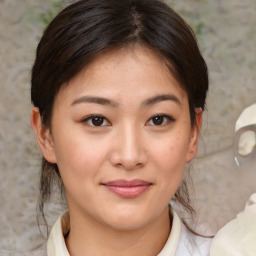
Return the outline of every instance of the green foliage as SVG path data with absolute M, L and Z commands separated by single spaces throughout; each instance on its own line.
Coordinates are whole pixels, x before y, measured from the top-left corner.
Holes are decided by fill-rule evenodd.
M 205 28 L 205 24 L 202 22 L 198 22 L 200 23 L 196 24 L 193 26 L 195 34 L 198 36 L 202 35 Z
M 50 4 L 50 5 L 47 12 L 43 13 L 42 12 L 39 16 L 39 21 L 42 26 L 45 27 L 50 23 L 55 16 L 59 13 L 63 6 L 63 1 L 61 0 L 53 0 Z

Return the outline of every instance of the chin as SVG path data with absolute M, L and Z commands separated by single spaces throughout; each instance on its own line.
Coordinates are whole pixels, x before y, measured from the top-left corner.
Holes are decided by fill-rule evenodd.
M 112 208 L 112 211 L 104 212 L 106 213 L 105 218 L 105 223 L 108 223 L 108 225 L 117 230 L 132 230 L 139 229 L 146 225 L 148 223 L 154 218 L 151 211 L 146 209 L 147 208 L 143 209 L 140 207 L 124 207 L 123 205 L 122 209 L 120 209 Z M 149 216 L 149 214 L 152 215 L 152 216 Z
M 135 218 L 137 219 L 131 218 L 121 218 L 123 219 L 118 219 L 108 224 L 113 228 L 113 229 L 121 231 L 128 231 L 137 230 L 142 228 L 147 225 L 148 222 L 150 222 L 146 220 L 148 219 L 142 218 Z

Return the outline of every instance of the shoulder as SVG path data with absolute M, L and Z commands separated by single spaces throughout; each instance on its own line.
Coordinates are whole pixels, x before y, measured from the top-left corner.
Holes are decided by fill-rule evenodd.
M 159 255 L 157 256 L 210 256 L 209 252 L 212 239 L 205 238 L 195 235 L 188 230 L 182 222 L 177 213 L 170 207 L 170 212 L 173 217 L 172 228 L 168 239 L 164 247 Z
M 180 237 L 175 255 L 176 256 L 184 256 L 188 255 L 197 256 L 209 256 L 210 254 L 210 247 L 212 242 L 212 238 L 206 238 L 199 236 L 196 235 L 190 232 L 182 222 L 181 227 Z
M 70 228 L 69 216 L 69 212 L 67 211 L 61 215 L 53 226 L 50 233 L 47 244 L 47 250 L 48 256 L 60 256 L 58 255 L 65 256 L 69 256 L 69 254 L 65 243 L 65 239 L 64 236 L 66 235 Z

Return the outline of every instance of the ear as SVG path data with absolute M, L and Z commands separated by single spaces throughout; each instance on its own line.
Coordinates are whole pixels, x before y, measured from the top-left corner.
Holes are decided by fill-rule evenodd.
M 198 140 L 200 131 L 202 124 L 202 108 L 197 108 L 195 109 L 196 119 L 196 125 L 192 128 L 191 133 L 189 145 L 186 161 L 189 162 L 196 156 L 198 149 Z
M 50 128 L 43 125 L 41 116 L 38 108 L 34 107 L 32 110 L 31 117 L 31 125 L 36 135 L 38 144 L 40 148 L 42 153 L 47 161 L 51 163 L 56 163 L 56 159 L 53 142 L 52 136 L 50 130 Z

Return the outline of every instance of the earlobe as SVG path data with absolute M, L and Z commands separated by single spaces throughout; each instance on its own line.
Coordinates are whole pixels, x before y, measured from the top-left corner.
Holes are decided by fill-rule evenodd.
M 35 133 L 39 147 L 40 147 L 42 153 L 47 161 L 51 163 L 56 163 L 56 158 L 55 154 L 53 141 L 52 136 L 50 130 L 50 128 L 43 125 L 41 116 L 38 108 L 34 107 L 32 110 L 31 117 L 31 125 Z
M 202 110 L 201 108 L 197 108 L 195 109 L 196 119 L 196 124 L 191 131 L 191 135 L 190 140 L 188 152 L 186 161 L 189 162 L 196 156 L 198 148 L 198 140 L 200 131 L 202 124 Z

